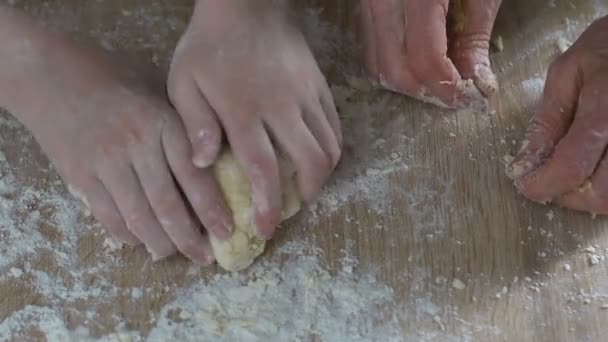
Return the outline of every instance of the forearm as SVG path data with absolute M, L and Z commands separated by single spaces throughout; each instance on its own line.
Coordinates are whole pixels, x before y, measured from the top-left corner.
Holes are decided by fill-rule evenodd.
M 29 84 L 35 81 L 33 75 L 46 58 L 49 50 L 49 42 L 45 43 L 45 39 L 41 39 L 44 30 L 22 13 L 10 8 L 0 6 L 0 106 L 8 110 L 15 115 L 28 112 L 25 106 L 28 97 L 37 95 L 23 89 L 32 89 Z M 18 117 L 19 121 L 24 118 Z
M 87 92 L 87 80 L 77 76 L 82 70 L 101 69 L 92 67 L 93 63 L 97 65 L 101 55 L 74 42 L 68 37 L 53 31 L 17 10 L 0 6 L 0 107 L 5 108 L 20 121 L 30 128 L 38 121 L 38 117 L 50 111 L 71 110 L 65 107 L 70 98 L 89 96 Z M 96 73 L 103 79 L 103 70 Z
M 206 28 L 207 34 L 213 35 L 214 32 L 218 32 L 225 31 L 226 26 L 242 25 L 248 21 L 252 21 L 259 25 L 264 25 L 267 23 L 275 23 L 286 18 L 292 3 L 292 0 L 263 0 L 259 1 L 241 0 L 197 0 L 194 9 L 191 21 L 191 25 L 197 26 L 201 23 Z

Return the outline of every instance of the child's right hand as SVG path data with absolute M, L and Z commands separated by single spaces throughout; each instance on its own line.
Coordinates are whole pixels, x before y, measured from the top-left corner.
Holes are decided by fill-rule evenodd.
M 221 239 L 228 237 L 232 222 L 214 178 L 208 170 L 195 168 L 190 159 L 191 148 L 181 121 L 163 98 L 155 95 L 143 87 L 133 78 L 131 70 L 119 68 L 105 60 L 100 52 L 92 53 L 74 45 L 66 40 L 37 27 L 26 19 L 12 12 L 0 14 L 0 104 L 18 117 L 31 131 L 63 178 L 88 205 L 95 216 L 115 238 L 131 244 L 143 243 L 155 259 L 167 257 L 179 251 L 199 264 L 209 264 L 214 258 L 207 236 L 202 233 L 198 221 L 193 218 L 175 180 L 180 184 L 193 209 L 209 232 Z
M 185 123 L 194 150 L 193 163 L 202 168 L 212 165 L 218 153 L 224 132 L 235 155 L 250 180 L 255 213 L 252 225 L 261 238 L 270 238 L 281 217 L 281 187 L 275 148 L 283 151 L 297 169 L 297 183 L 300 196 L 307 201 L 314 200 L 339 160 L 341 152 L 341 138 L 340 125 L 331 92 L 302 34 L 290 21 L 287 7 L 288 1 L 210 0 L 198 2 L 190 25 L 176 49 L 169 77 L 168 88 L 171 99 Z

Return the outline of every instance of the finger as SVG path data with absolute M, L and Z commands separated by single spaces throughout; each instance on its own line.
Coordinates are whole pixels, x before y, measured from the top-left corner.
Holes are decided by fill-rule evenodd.
M 337 164 L 341 155 L 341 148 L 332 125 L 330 125 L 328 116 L 323 109 L 320 103 L 315 109 L 314 107 L 304 111 L 302 118 L 314 138 L 330 162 L 330 172 Z
M 222 135 L 222 131 L 217 119 L 216 113 L 200 91 L 198 85 L 193 81 L 175 81 L 170 85 L 169 90 L 170 97 L 173 104 L 185 123 L 190 141 L 192 145 L 192 163 L 199 168 L 204 168 L 210 166 L 216 159 L 221 147 Z
M 102 168 L 99 175 L 101 180 L 112 196 L 125 222 L 127 227 L 140 241 L 144 243 L 148 251 L 155 261 L 168 257 L 176 252 L 176 248 L 163 230 L 154 213 L 143 190 L 139 180 L 135 172 L 130 165 L 126 163 L 119 162 L 112 164 L 112 168 Z
M 104 227 L 111 236 L 114 239 L 132 246 L 135 246 L 141 243 L 127 228 L 125 223 L 120 214 L 112 198 L 101 182 L 96 180 L 89 180 L 86 185 L 82 187 L 84 192 L 69 185 L 68 188 L 74 197 L 84 202 L 85 206 L 92 212 L 94 216 Z
M 291 115 L 273 116 L 268 123 L 269 129 L 275 139 L 274 140 L 279 146 L 289 157 L 296 169 L 296 180 L 301 198 L 308 202 L 313 201 L 319 193 L 321 187 L 331 170 L 331 163 L 330 156 L 325 152 L 300 115 Z
M 269 137 L 261 122 L 249 125 L 225 123 L 226 132 L 233 152 L 248 177 L 251 185 L 252 199 L 254 210 L 254 219 L 252 223 L 257 235 L 262 238 L 269 239 L 280 222 L 282 206 L 280 179 L 276 154 Z
M 399 80 L 403 78 L 405 71 L 402 67 L 404 64 L 405 24 L 405 17 L 403 11 L 403 4 L 399 1 L 383 1 L 361 0 L 362 20 L 362 32 L 364 57 L 366 70 L 370 76 L 377 82 L 390 89 L 394 89 L 396 85 L 387 83 L 386 77 L 390 75 L 391 80 Z
M 376 53 L 378 50 L 374 28 L 373 12 L 371 7 L 375 2 L 371 0 L 361 0 L 360 5 L 361 10 L 360 19 L 360 29 L 359 33 L 361 37 L 364 66 L 367 73 L 373 81 L 377 82 L 379 81 L 376 77 L 378 74 L 378 63 Z
M 561 196 L 555 201 L 558 205 L 576 210 L 589 212 L 595 214 L 599 214 L 604 215 L 608 214 L 608 159 L 604 156 L 593 176 L 580 187 L 574 191 Z
M 588 82 L 582 90 L 578 102 L 578 108 L 574 120 L 567 133 L 559 142 L 549 159 L 538 169 L 523 177 L 521 184 L 524 194 L 533 199 L 543 201 L 551 200 L 559 195 L 572 191 L 582 185 L 587 178 L 591 176 L 598 165 L 608 144 L 608 121 L 605 116 L 604 110 L 608 107 L 608 98 L 597 89 L 606 89 L 608 82 L 599 76 L 598 80 Z
M 149 151 L 135 150 L 132 157 L 134 168 L 141 182 L 143 189 L 154 212 L 163 229 L 176 247 L 181 253 L 195 262 L 202 265 L 207 265 L 213 262 L 214 257 L 207 237 L 203 236 L 199 227 L 193 220 L 174 181 L 164 156 L 164 152 L 160 144 Z
M 498 84 L 489 59 L 489 48 L 492 31 L 501 0 L 451 0 L 450 5 L 450 16 L 453 22 L 450 40 L 450 50 L 449 55 L 463 79 L 472 79 L 479 90 L 486 96 L 492 96 L 498 89 Z
M 476 107 L 486 105 L 483 97 L 473 84 L 462 79 L 457 69 L 447 57 L 448 48 L 446 30 L 446 20 L 448 8 L 448 0 L 432 0 L 428 1 L 406 1 L 406 45 L 408 69 L 417 83 L 423 85 L 413 95 L 423 100 L 444 106 L 460 108 L 475 105 Z
M 169 120 L 163 130 L 163 146 L 167 160 L 176 178 L 194 211 L 207 231 L 219 239 L 224 240 L 230 237 L 234 224 L 230 212 L 225 203 L 220 189 L 210 169 L 202 169 L 194 167 L 188 160 L 192 148 L 185 137 L 185 130 L 180 120 Z
M 340 149 L 341 149 L 343 141 L 343 137 L 339 115 L 337 111 L 336 106 L 334 102 L 333 96 L 326 83 L 324 89 L 320 97 L 321 101 L 321 106 L 333 131 L 338 144 Z
M 566 134 L 574 116 L 582 81 L 575 64 L 568 61 L 563 55 L 554 62 L 549 69 L 540 108 L 533 117 L 519 152 L 509 167 L 507 173 L 509 177 L 516 180 L 516 185 L 521 189 L 520 179 L 540 166 L 551 154 L 560 139 Z
M 107 230 L 113 238 L 133 246 L 139 245 L 142 242 L 134 235 L 129 231 L 114 202 L 114 201 L 101 182 L 97 181 L 95 185 L 91 185 L 87 190 L 87 199 L 91 206 L 91 210 L 93 214 L 102 224 Z

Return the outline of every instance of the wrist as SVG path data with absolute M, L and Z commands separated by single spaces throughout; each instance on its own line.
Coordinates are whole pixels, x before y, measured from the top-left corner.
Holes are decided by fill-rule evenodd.
M 0 65 L 0 107 L 5 108 L 15 115 L 15 108 L 19 101 L 17 97 L 19 95 L 17 89 L 21 88 L 20 75 L 29 71 L 21 65 L 26 60 L 30 58 L 28 50 L 30 46 L 29 33 L 23 23 L 24 19 L 23 15 L 14 9 L 4 6 L 0 6 L 0 59 L 2 62 Z
M 261 20 L 280 17 L 284 17 L 289 8 L 290 0 L 262 0 L 258 1 L 242 0 L 197 0 L 194 9 L 191 21 L 191 25 L 200 21 L 207 27 L 213 27 L 217 25 L 225 25 L 232 26 L 235 24 L 240 24 L 249 20 Z
M 61 37 L 17 10 L 0 6 L 0 62 L 0 106 L 7 110 L 26 126 L 35 121 L 37 116 L 49 109 L 48 105 L 54 101 L 53 93 L 57 86 L 56 81 L 52 78 L 62 68 L 61 64 L 65 57 L 62 53 L 66 48 L 66 42 Z

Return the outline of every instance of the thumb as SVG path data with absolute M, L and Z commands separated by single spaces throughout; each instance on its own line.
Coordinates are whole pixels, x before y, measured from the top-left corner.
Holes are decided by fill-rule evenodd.
M 452 26 L 450 41 L 450 50 L 449 55 L 463 79 L 471 79 L 484 96 L 489 97 L 498 91 L 498 84 L 489 59 L 489 48 L 492 31 L 501 0 L 453 0 L 450 4 L 450 15 Z
M 195 166 L 201 168 L 206 168 L 214 163 L 220 151 L 222 140 L 222 131 L 218 121 L 217 116 L 214 110 L 203 95 L 194 81 L 186 83 L 169 84 L 169 96 L 174 106 L 180 115 L 184 123 L 190 141 L 192 145 L 192 161 Z

